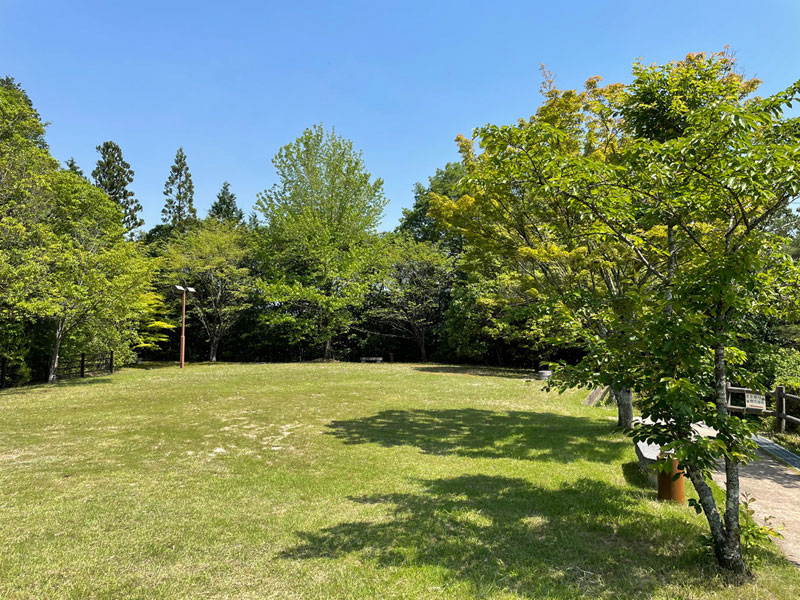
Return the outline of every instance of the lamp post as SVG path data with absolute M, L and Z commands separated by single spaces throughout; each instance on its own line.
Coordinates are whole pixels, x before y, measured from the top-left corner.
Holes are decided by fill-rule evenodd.
M 177 290 L 182 292 L 182 321 L 181 332 L 180 355 L 180 368 L 184 369 L 185 343 L 185 334 L 186 312 L 186 303 L 187 293 L 194 293 L 197 291 L 193 288 L 174 285 Z

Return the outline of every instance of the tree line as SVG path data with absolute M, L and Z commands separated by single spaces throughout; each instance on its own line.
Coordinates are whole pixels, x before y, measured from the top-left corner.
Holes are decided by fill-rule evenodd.
M 50 155 L 45 136 L 45 126 L 23 88 L 11 78 L 2 79 L 0 214 L 3 235 L 0 244 L 0 353 L 8 362 L 7 384 L 57 379 L 60 358 L 113 350 L 120 365 L 138 359 L 175 359 L 181 306 L 172 290 L 177 283 L 198 289 L 189 301 L 188 350 L 194 360 L 272 361 L 276 360 L 353 359 L 361 355 L 395 356 L 399 360 L 468 360 L 531 365 L 540 359 L 527 356 L 526 341 L 507 339 L 494 330 L 490 309 L 472 313 L 465 271 L 457 266 L 463 250 L 459 236 L 450 234 L 427 214 L 429 192 L 457 197 L 463 166 L 452 162 L 415 190 L 415 202 L 394 232 L 377 232 L 386 202 L 381 179 L 372 177 L 351 141 L 315 125 L 280 150 L 273 160 L 280 182 L 260 194 L 249 217 L 240 207 L 228 181 L 224 183 L 205 217 L 198 217 L 192 176 L 184 149 L 179 147 L 164 186 L 162 222 L 144 230 L 141 203 L 131 189 L 135 174 L 118 144 L 108 140 L 97 146 L 98 161 L 88 176 L 71 157 L 63 166 Z M 462 295 L 457 307 L 451 301 L 454 293 Z
M 175 357 L 177 301 L 169 292 L 176 283 L 198 289 L 190 302 L 189 351 L 196 358 L 256 361 L 325 359 L 394 354 L 398 360 L 470 361 L 530 366 L 558 364 L 556 387 L 609 385 L 618 406 L 618 425 L 631 429 L 634 397 L 647 423 L 631 434 L 674 453 L 698 493 L 696 508 L 707 517 L 717 563 L 730 571 L 746 572 L 740 544 L 738 468 L 753 457 L 753 422 L 727 414 L 727 382 L 762 389 L 777 382 L 797 387 L 800 357 L 797 347 L 798 219 L 792 205 L 800 194 L 800 121 L 783 114 L 800 96 L 800 82 L 765 99 L 754 94 L 761 82 L 743 77 L 729 53 L 697 54 L 663 65 L 634 64 L 632 83 L 604 85 L 599 77 L 591 77 L 581 90 L 561 90 L 543 69 L 542 102 L 534 114 L 511 125 L 487 125 L 455 140 L 463 160 L 446 165 L 414 190 L 414 203 L 393 233 L 377 231 L 386 202 L 381 179 L 373 178 L 352 142 L 320 126 L 311 127 L 272 158 L 279 182 L 259 195 L 247 218 L 226 182 L 206 217 L 198 218 L 186 155 L 179 149 L 164 188 L 163 223 L 142 232 L 139 203 L 128 188 L 135 175 L 114 142 L 102 143 L 91 182 L 71 160 L 63 169 L 48 153 L 42 122 L 24 91 L 11 79 L 3 81 L 0 138 L 0 352 L 14 361 L 19 382 L 44 370 L 53 379 L 61 353 L 113 348 L 119 360 Z M 718 508 L 706 479 L 717 461 L 723 462 L 728 486 L 723 508 Z M 717 438 L 698 439 L 691 427 L 700 420 L 718 431 Z

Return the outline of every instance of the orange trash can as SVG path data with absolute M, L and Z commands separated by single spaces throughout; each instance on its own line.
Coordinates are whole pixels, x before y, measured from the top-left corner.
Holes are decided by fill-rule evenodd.
M 677 459 L 666 456 L 660 456 L 660 460 L 665 460 L 671 468 L 666 472 L 659 470 L 658 475 L 658 499 L 665 500 L 681 503 L 685 503 L 685 487 L 683 471 L 678 469 L 678 463 Z

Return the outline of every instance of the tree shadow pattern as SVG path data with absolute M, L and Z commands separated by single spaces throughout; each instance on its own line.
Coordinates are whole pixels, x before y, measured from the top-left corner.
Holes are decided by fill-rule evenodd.
M 91 375 L 84 378 L 77 378 L 62 380 L 58 380 L 56 384 L 44 383 L 40 383 L 26 384 L 21 386 L 8 388 L 0 389 L 0 394 L 9 396 L 22 395 L 27 395 L 37 391 L 50 391 L 60 388 L 102 384 L 104 385 L 113 383 L 112 379 L 113 375 L 107 374 L 101 375 Z
M 438 365 L 436 366 L 415 366 L 414 369 L 420 372 L 440 374 L 478 376 L 510 378 L 513 379 L 527 379 L 532 378 L 534 372 L 529 369 L 524 369 L 467 365 L 445 366 Z
M 299 532 L 300 544 L 285 551 L 281 557 L 298 560 L 323 558 L 332 559 L 353 555 L 382 567 L 437 567 L 448 581 L 466 582 L 474 596 L 499 591 L 533 597 L 645 598 L 667 583 L 714 580 L 699 565 L 710 564 L 706 549 L 699 542 L 699 529 L 674 512 L 665 511 L 655 516 L 642 511 L 641 499 L 650 493 L 583 478 L 557 489 L 541 488 L 524 479 L 484 475 L 467 475 L 458 477 L 419 481 L 421 492 L 351 497 L 352 502 L 384 505 L 389 519 L 340 523 L 317 532 Z
M 610 439 L 597 437 L 612 432 L 612 426 L 589 419 L 555 414 L 519 411 L 501 412 L 477 409 L 420 410 L 386 410 L 369 417 L 347 420 L 333 421 L 328 425 L 329 433 L 347 444 L 373 443 L 386 447 L 413 446 L 427 454 L 529 460 L 546 460 L 566 463 L 581 459 L 589 461 L 607 463 L 619 459 L 630 447 L 630 441 L 625 438 Z

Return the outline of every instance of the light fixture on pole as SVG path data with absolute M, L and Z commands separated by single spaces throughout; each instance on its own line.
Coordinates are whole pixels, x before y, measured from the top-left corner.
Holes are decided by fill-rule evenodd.
M 185 342 L 185 334 L 186 312 L 186 301 L 187 293 L 196 293 L 195 289 L 191 287 L 185 287 L 178 285 L 174 285 L 175 289 L 182 292 L 182 321 L 181 332 L 180 355 L 180 368 L 184 369 Z

